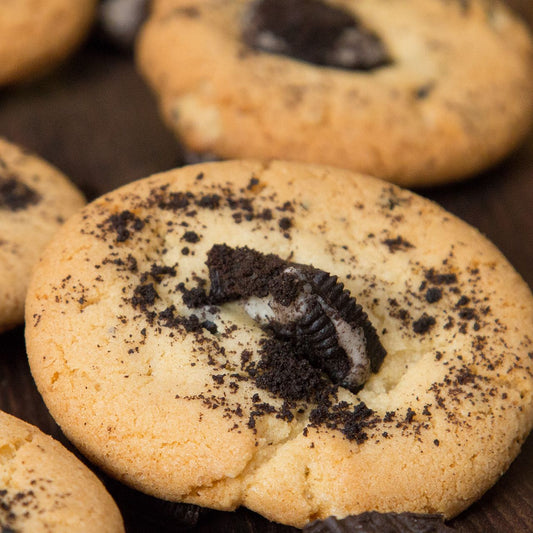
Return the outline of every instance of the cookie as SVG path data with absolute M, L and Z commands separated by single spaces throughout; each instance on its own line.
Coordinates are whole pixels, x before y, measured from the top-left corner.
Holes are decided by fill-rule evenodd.
M 377 511 L 456 515 L 483 494 L 502 474 L 518 452 L 533 423 L 532 382 L 533 298 L 527 286 L 495 247 L 478 232 L 428 200 L 383 181 L 339 169 L 286 162 L 231 161 L 188 166 L 131 183 L 91 203 L 59 230 L 34 272 L 26 304 L 26 340 L 32 374 L 51 413 L 75 445 L 94 462 L 120 480 L 157 497 L 226 510 L 243 505 L 275 521 L 300 527 L 315 519 Z
M 121 515 L 113 500 L 97 477 L 70 452 L 58 442 L 35 427 L 0 410 L 0 531 L 5 532 L 88 532 L 100 531 L 110 533 L 124 531 Z
M 15 83 L 36 77 L 48 71 L 66 58 L 81 42 L 86 35 L 94 18 L 97 0 L 16 0 L 8 0 L 0 3 L 0 85 Z
M 531 36 L 522 22 L 499 2 L 483 0 L 363 0 L 353 1 L 299 0 L 217 1 L 155 0 L 150 18 L 140 35 L 137 57 L 140 70 L 155 92 L 165 120 L 188 150 L 216 154 L 222 158 L 279 158 L 338 166 L 379 177 L 406 186 L 428 186 L 461 179 L 482 171 L 508 154 L 522 140 L 530 125 L 533 108 L 533 50 Z
M 67 218 L 85 203 L 81 193 L 57 170 L 42 160 L 5 140 L 0 138 L 0 332 L 22 323 L 24 315 L 24 301 L 31 270 L 40 253 L 52 235 Z

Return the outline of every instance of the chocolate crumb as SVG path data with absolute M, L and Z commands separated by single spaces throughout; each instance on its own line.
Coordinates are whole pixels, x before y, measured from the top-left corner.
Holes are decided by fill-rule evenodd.
M 420 318 L 413 322 L 413 331 L 418 334 L 425 334 L 434 326 L 436 322 L 435 318 L 424 313 Z
M 0 209 L 7 209 L 11 211 L 17 211 L 25 209 L 32 205 L 38 204 L 41 200 L 41 196 L 32 188 L 14 177 L 10 176 L 6 177 L 0 175 Z
M 249 190 L 251 190 L 256 186 L 259 184 L 259 179 L 255 177 L 252 177 L 249 182 L 246 188 Z
M 409 249 L 415 247 L 411 243 L 400 236 L 395 237 L 397 238 L 391 238 L 385 239 L 382 243 L 389 247 L 389 253 L 394 253 L 398 251 L 405 251 Z
M 155 301 L 158 296 L 157 292 L 154 287 L 153 283 L 148 284 L 142 285 L 137 286 L 134 290 L 134 295 L 132 299 L 132 303 L 134 307 L 140 306 L 139 307 L 144 310 L 149 305 L 153 305 Z
M 451 285 L 457 283 L 457 277 L 455 273 L 438 273 L 432 268 L 425 272 L 426 280 L 435 285 Z
M 425 298 L 428 303 L 435 303 L 441 300 L 442 296 L 442 290 L 439 288 L 435 287 L 431 287 L 426 291 Z
M 291 219 L 287 217 L 284 217 L 279 220 L 279 225 L 282 230 L 287 230 L 291 228 L 292 226 L 292 221 Z
M 210 195 L 205 195 L 200 198 L 196 203 L 198 207 L 206 208 L 211 209 L 216 209 L 220 206 L 220 202 L 221 198 L 218 194 L 214 194 Z
M 116 239 L 117 242 L 124 242 L 129 239 L 132 233 L 142 230 L 145 224 L 145 222 L 128 210 L 123 211 L 112 215 L 106 220 L 106 224 L 117 234 Z
M 191 289 L 182 288 L 182 299 L 185 305 L 189 308 L 199 308 L 208 305 L 209 301 L 208 297 L 204 288 L 200 287 L 195 287 Z
M 189 231 L 185 232 L 182 238 L 187 242 L 193 244 L 199 242 L 200 238 L 198 234 L 196 232 L 192 231 Z

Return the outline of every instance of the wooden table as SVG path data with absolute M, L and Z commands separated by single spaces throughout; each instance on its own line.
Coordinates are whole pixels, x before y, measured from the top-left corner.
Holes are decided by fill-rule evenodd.
M 0 134 L 36 152 L 70 176 L 91 199 L 120 185 L 155 172 L 185 164 L 182 150 L 160 121 L 154 99 L 136 72 L 131 56 L 112 49 L 93 36 L 71 62 L 46 79 L 28 86 L 0 90 Z M 499 166 L 465 183 L 417 192 L 436 201 L 482 231 L 499 247 L 522 276 L 533 288 L 533 131 L 521 147 Z M 249 532 L 266 533 L 297 531 L 292 528 L 276 525 L 247 510 L 225 513 L 197 509 L 192 506 L 169 507 L 162 502 L 128 489 L 101 475 L 122 509 L 128 532 L 180 530 L 184 515 L 198 521 L 191 531 L 198 532 Z M 533 532 L 533 435 L 526 442 L 521 453 L 509 470 L 485 496 L 449 524 L 458 530 L 468 532 Z M 69 445 L 45 407 L 33 383 L 25 355 L 23 331 L 21 327 L 0 336 L 0 408 L 32 423 Z M 533 0 L 508 0 L 511 5 L 533 26 Z

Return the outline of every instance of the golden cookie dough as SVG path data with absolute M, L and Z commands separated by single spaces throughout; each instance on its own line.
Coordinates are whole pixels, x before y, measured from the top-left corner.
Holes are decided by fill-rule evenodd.
M 44 73 L 65 59 L 80 43 L 86 35 L 95 16 L 97 0 L 1 0 L 0 5 L 0 86 L 29 79 Z
M 83 206 L 85 201 L 82 195 L 70 181 L 56 169 L 41 159 L 0 137 L 0 332 L 23 322 L 24 312 L 24 301 L 31 270 L 40 253 L 53 234 L 68 217 Z
M 58 442 L 26 422 L 0 411 L 0 531 L 23 533 L 42 533 L 47 532 L 62 533 L 92 533 L 97 531 L 104 533 L 119 533 L 124 531 L 121 515 L 113 500 L 96 476 L 71 453 Z
M 284 162 L 229 161 L 184 167 L 131 183 L 91 203 L 59 230 L 35 271 L 28 294 L 26 341 L 32 373 L 49 409 L 69 438 L 94 462 L 120 480 L 157 497 L 227 510 L 243 505 L 275 521 L 301 527 L 311 520 L 372 510 L 456 514 L 478 499 L 502 474 L 518 452 L 533 423 L 532 378 L 533 299 L 530 290 L 497 249 L 477 231 L 428 200 L 383 181 L 335 168 Z M 277 340 L 255 320 L 242 300 L 216 302 L 211 293 L 222 277 L 209 273 L 216 268 L 212 250 L 245 248 L 334 274 L 367 313 L 388 355 L 357 394 L 336 385 L 306 360 L 307 354 L 288 340 Z M 250 269 L 241 279 L 263 282 L 261 270 Z M 240 267 L 246 263 L 234 260 L 221 265 Z
M 503 158 L 523 139 L 531 123 L 533 108 L 533 48 L 530 34 L 524 24 L 500 2 L 481 0 L 327 0 L 327 5 L 344 8 L 382 40 L 391 61 L 372 70 L 355 71 L 319 66 L 278 54 L 259 51 L 243 43 L 242 33 L 253 2 L 249 0 L 202 0 L 192 3 L 188 0 L 154 0 L 151 17 L 141 33 L 137 56 L 139 69 L 154 90 L 166 122 L 188 149 L 217 155 L 222 158 L 278 158 L 338 166 L 380 177 L 405 186 L 427 186 L 458 180 L 479 172 Z

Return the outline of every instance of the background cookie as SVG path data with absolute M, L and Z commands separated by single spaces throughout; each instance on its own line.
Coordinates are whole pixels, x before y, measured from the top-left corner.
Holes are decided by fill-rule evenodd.
M 97 531 L 112 533 L 124 531 L 120 514 L 112 499 L 96 476 L 58 442 L 21 420 L 0 411 L 0 530 L 8 532 L 29 532 L 36 533 L 49 531 L 69 533 L 73 531 L 91 533 Z
M 39 158 L 0 138 L 0 332 L 23 321 L 23 309 L 26 290 L 31 270 L 41 251 L 52 235 L 67 218 L 84 204 L 84 200 L 80 192 L 57 170 Z
M 106 195 L 75 216 L 58 233 L 35 272 L 27 302 L 27 346 L 33 375 L 48 407 L 69 438 L 94 461 L 121 480 L 153 495 L 224 509 L 245 505 L 276 521 L 301 526 L 312 519 L 370 510 L 459 513 L 494 483 L 516 455 L 532 424 L 531 335 L 533 302 L 528 288 L 496 249 L 476 231 L 429 201 L 380 181 L 329 168 L 283 163 L 230 162 L 188 167 L 149 178 Z M 342 388 L 330 405 L 325 403 L 315 374 L 302 375 L 296 366 L 282 376 L 264 357 L 268 338 L 237 302 L 204 306 L 208 286 L 207 251 L 220 243 L 270 253 L 335 274 L 365 308 L 388 353 L 381 367 L 356 396 Z
M 408 186 L 423 186 L 455 180 L 471 175 L 502 159 L 524 136 L 530 124 L 533 106 L 532 43 L 527 30 L 502 3 L 485 1 L 371 0 L 326 2 L 326 6 L 344 9 L 365 27 L 364 38 L 348 29 L 344 41 L 362 40 L 363 70 L 356 71 L 320 66 L 263 50 L 283 50 L 288 43 L 274 33 L 305 38 L 305 30 L 314 19 L 306 16 L 302 4 L 325 6 L 320 2 L 265 2 L 294 7 L 291 17 L 270 14 L 280 27 L 261 26 L 252 11 L 257 2 L 237 0 L 222 3 L 215 1 L 155 0 L 152 15 L 141 36 L 138 51 L 138 65 L 157 95 L 164 118 L 185 145 L 195 151 L 215 153 L 224 158 L 241 157 L 279 158 L 329 164 L 368 173 Z M 337 48 L 333 55 L 338 59 L 356 52 L 345 43 L 334 43 Z M 321 42 L 320 27 L 308 36 L 309 42 Z M 291 43 L 298 53 L 309 43 Z M 324 25 L 329 16 L 317 15 Z M 368 66 L 366 58 L 375 61 L 376 67 Z M 331 15 L 333 28 L 338 17 Z M 341 14 L 340 26 L 347 23 Z
M 0 2 L 0 85 L 17 82 L 43 73 L 66 58 L 85 36 L 94 17 L 97 0 L 9 0 Z

